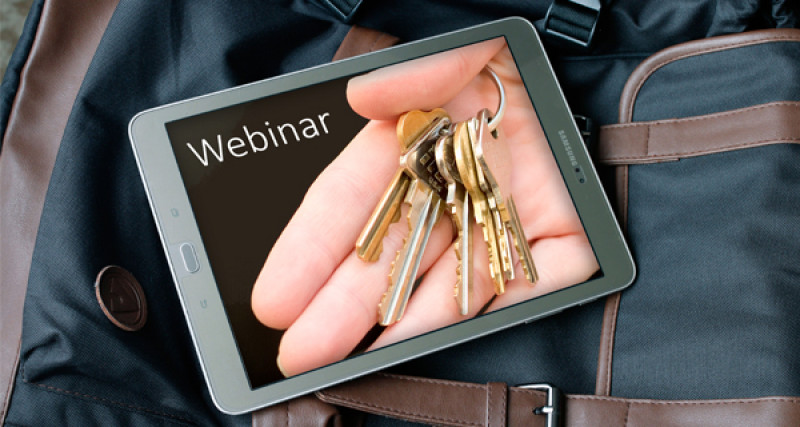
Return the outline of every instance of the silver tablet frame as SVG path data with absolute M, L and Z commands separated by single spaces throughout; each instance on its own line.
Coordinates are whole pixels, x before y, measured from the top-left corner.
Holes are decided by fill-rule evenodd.
M 528 322 L 623 289 L 633 281 L 635 269 L 631 256 L 568 107 L 537 34 L 529 22 L 521 18 L 509 18 L 325 65 L 163 106 L 140 113 L 131 120 L 129 132 L 137 162 L 200 362 L 213 400 L 221 411 L 232 414 L 247 412 L 301 395 L 524 322 Z M 603 273 L 601 277 L 494 312 L 255 389 L 251 389 L 210 268 L 208 259 L 165 127 L 169 122 L 349 75 L 501 36 L 505 37 L 516 61 L 565 182 L 594 250 Z M 189 272 L 182 261 L 181 245 L 188 242 L 194 248 L 199 265 L 197 271 Z

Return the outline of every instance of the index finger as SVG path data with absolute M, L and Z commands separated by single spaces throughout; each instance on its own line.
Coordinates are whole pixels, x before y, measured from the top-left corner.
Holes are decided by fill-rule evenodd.
M 442 106 L 456 96 L 486 65 L 505 45 L 504 39 L 494 39 L 383 68 L 352 78 L 348 84 L 347 93 L 348 100 L 354 111 L 367 118 L 381 120 L 394 118 L 400 114 L 415 109 L 430 110 Z
M 254 285 L 251 299 L 253 312 L 261 322 L 271 327 L 283 329 L 292 324 L 320 288 L 354 247 L 354 243 L 362 227 L 397 167 L 400 146 L 396 143 L 394 123 L 372 120 L 322 173 L 309 189 L 302 203 L 274 245 Z

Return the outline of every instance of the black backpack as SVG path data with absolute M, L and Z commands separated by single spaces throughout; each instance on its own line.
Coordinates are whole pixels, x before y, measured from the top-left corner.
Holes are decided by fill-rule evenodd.
M 800 232 L 800 6 L 794 1 L 704 1 L 688 2 L 555 0 L 522 2 L 339 1 L 103 2 L 36 1 L 3 81 L 0 109 L 0 375 L 4 398 L 0 418 L 6 425 L 142 425 L 165 424 L 238 425 L 395 425 L 406 421 L 451 425 L 544 425 L 547 421 L 578 425 L 800 425 Z M 388 370 L 248 415 L 230 417 L 216 410 L 207 393 L 128 141 L 127 124 L 134 114 L 150 107 L 277 75 L 339 58 L 511 15 L 526 17 L 540 30 L 563 89 L 583 128 L 639 269 L 636 282 L 622 293 L 400 365 Z M 122 330 L 107 318 L 95 296 L 94 282 L 107 265 L 122 267 L 139 279 L 147 302 L 147 325 L 136 332 Z

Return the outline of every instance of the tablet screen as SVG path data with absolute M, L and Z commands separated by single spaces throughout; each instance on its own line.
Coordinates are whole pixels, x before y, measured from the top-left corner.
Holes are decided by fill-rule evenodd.
M 379 126 L 355 112 L 348 98 L 348 84 L 355 76 L 349 75 L 165 123 L 170 141 L 210 265 L 251 388 L 255 389 L 284 378 L 276 363 L 282 339 L 294 326 L 276 328 L 261 323 L 250 306 L 253 288 L 274 246 L 316 181 L 326 179 L 328 165 L 346 162 L 346 149 L 371 132 L 370 126 Z M 603 274 L 564 180 L 583 176 L 578 164 L 567 174 L 558 166 L 528 93 L 536 90 L 536 81 L 520 77 L 518 60 L 501 38 L 457 48 L 471 55 L 489 45 L 496 53 L 490 64 L 503 84 L 509 107 L 499 126 L 510 148 L 514 199 L 540 278 L 534 286 L 528 283 L 521 269 L 518 254 L 511 255 L 517 277 L 507 282 L 504 294 L 496 295 L 491 280 L 475 279 L 473 307 L 467 315 L 461 315 L 452 293 L 456 277 L 451 226 L 437 225 L 438 234 L 449 234 L 450 241 L 432 239 L 426 251 L 436 252 L 420 271 L 422 278 L 411 296 L 405 317 L 387 328 L 377 324 L 378 300 L 374 304 L 375 324 L 366 329 L 360 325 L 338 354 L 296 364 L 297 374 L 353 356 L 575 285 Z M 364 212 L 371 212 L 380 198 L 373 192 L 361 207 L 346 203 L 329 204 L 331 223 L 313 236 L 319 241 L 294 245 L 293 251 L 281 257 L 295 257 L 290 275 L 304 276 L 303 263 L 320 263 L 320 243 L 341 240 L 340 230 L 353 228 L 342 223 L 354 210 L 351 221 L 363 222 Z M 481 69 L 463 88 L 456 90 L 444 105 L 454 123 L 469 120 L 483 107 L 495 112 L 499 103 L 498 89 L 486 71 Z M 479 228 L 473 228 L 475 274 L 486 276 L 487 250 Z M 441 52 L 379 70 L 385 74 L 400 66 L 423 70 L 431 68 L 430 63 L 447 59 L 453 52 Z M 348 309 L 330 301 L 327 314 L 318 318 L 319 337 L 325 337 L 325 328 L 346 317 Z M 368 279 L 378 297 L 389 287 L 389 269 L 377 279 Z M 343 286 L 330 279 L 311 291 L 312 298 L 324 298 L 324 286 Z M 375 180 L 387 187 L 392 170 L 375 171 Z M 308 294 L 282 282 L 260 285 L 284 287 L 282 292 Z M 560 143 L 568 155 L 579 141 L 563 139 Z M 396 136 L 374 143 L 397 147 Z M 337 257 L 331 277 L 348 261 Z M 397 249 L 381 256 L 384 264 L 390 263 Z M 450 223 L 450 214 L 445 211 L 438 223 Z M 316 351 L 313 342 L 296 353 Z M 351 184 L 357 186 L 366 174 L 358 174 Z M 312 307 L 298 316 L 314 316 Z M 382 121 L 394 124 L 397 119 L 386 118 Z M 294 353 L 281 350 L 282 358 Z M 391 102 L 392 95 L 377 101 Z M 398 158 L 391 149 L 386 156 Z M 405 208 L 397 226 L 402 226 Z M 356 244 L 350 231 L 351 248 Z M 421 102 L 419 108 L 433 108 Z M 419 90 L 409 86 L 400 90 Z M 340 324 L 331 330 L 343 330 Z

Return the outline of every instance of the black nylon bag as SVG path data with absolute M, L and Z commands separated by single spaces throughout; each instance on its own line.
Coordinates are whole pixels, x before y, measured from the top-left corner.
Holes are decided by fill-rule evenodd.
M 208 398 L 128 144 L 126 126 L 133 114 L 146 108 L 329 61 L 350 26 L 314 2 L 171 2 L 166 5 L 130 0 L 117 7 L 85 77 L 64 132 L 44 206 L 27 287 L 18 370 L 5 421 L 7 425 L 251 424 L 249 416 L 229 417 L 218 412 Z M 612 394 L 663 399 L 800 395 L 797 361 L 797 320 L 791 311 L 798 301 L 797 238 L 797 201 L 790 192 L 796 183 L 795 147 L 784 144 L 667 163 L 629 166 L 628 236 L 639 267 L 639 280 L 622 296 L 616 338 Z M 720 2 L 617 2 L 605 8 L 601 28 L 592 50 L 582 53 L 553 44 L 549 52 L 573 110 L 603 125 L 617 122 L 617 106 L 625 81 L 637 65 L 654 52 L 678 42 L 762 28 L 797 26 L 797 7 L 790 3 Z M 502 381 L 511 384 L 548 381 L 571 393 L 594 394 L 604 302 L 600 301 L 529 325 L 522 326 L 397 367 L 394 372 L 474 382 Z M 798 58 L 795 48 L 766 45 L 751 50 L 677 65 L 679 72 L 645 84 L 635 110 L 635 121 L 692 116 L 782 100 L 797 100 Z M 480 5 L 406 2 L 364 2 L 350 21 L 411 40 L 509 15 L 523 15 L 541 27 L 549 2 L 493 2 Z M 121 265 L 138 277 L 148 298 L 150 318 L 142 331 L 122 332 L 105 319 L 94 298 L 93 281 L 105 265 Z M 684 85 L 690 78 L 708 74 L 709 65 L 727 77 L 696 87 Z M 370 417 L 367 424 L 392 425 L 390 418 Z M 13 91 L 3 90 L 3 105 L 13 104 Z M 606 179 L 610 192 L 616 191 L 611 177 Z M 4 81 L 14 81 L 15 69 Z

